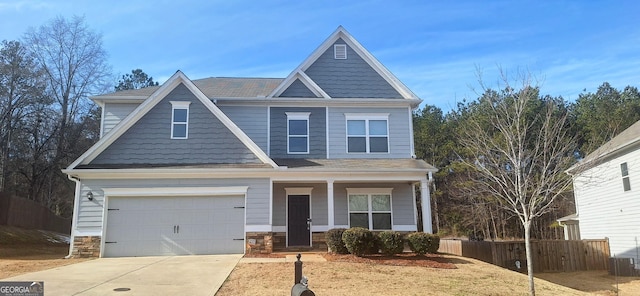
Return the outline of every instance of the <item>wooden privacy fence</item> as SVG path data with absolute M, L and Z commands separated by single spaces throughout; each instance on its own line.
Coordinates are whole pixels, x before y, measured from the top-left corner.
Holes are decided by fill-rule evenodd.
M 535 240 L 531 241 L 534 272 L 564 272 L 594 270 L 608 270 L 610 253 L 608 239 L 600 240 Z M 492 264 L 511 269 L 515 269 L 515 261 L 521 261 L 521 270 L 526 271 L 525 265 L 526 260 L 525 245 L 524 241 L 510 241 L 498 242 L 476 241 L 450 240 L 442 239 L 440 243 L 439 252 L 477 259 Z
M 71 219 L 58 217 L 47 208 L 31 200 L 9 196 L 9 195 L 0 193 L 0 225 L 14 226 L 23 228 L 48 230 L 65 234 L 69 234 L 71 227 Z

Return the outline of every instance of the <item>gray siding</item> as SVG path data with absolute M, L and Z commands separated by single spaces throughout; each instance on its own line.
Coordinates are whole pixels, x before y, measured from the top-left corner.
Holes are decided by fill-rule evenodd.
M 127 116 L 137 107 L 141 104 L 137 103 L 108 103 L 104 106 L 103 131 L 103 136 L 107 134 L 110 131 Z
M 219 108 L 265 152 L 267 151 L 267 117 L 268 111 L 267 107 L 251 106 L 230 106 L 218 105 Z
M 284 183 L 274 183 L 273 188 L 273 226 L 286 226 L 286 193 L 285 188 L 300 187 L 314 187 L 311 193 L 312 225 L 328 225 L 327 184 L 325 183 L 315 183 L 311 184 L 303 183 L 288 184 Z
M 316 98 L 317 96 L 298 79 L 297 79 L 279 96 L 282 97 L 290 97 L 311 98 Z
M 347 188 L 393 188 L 392 193 L 392 209 L 393 225 L 416 225 L 415 218 L 415 213 L 413 203 L 413 186 L 405 183 L 373 184 L 354 184 L 334 183 L 334 205 L 335 225 L 348 225 L 348 213 Z
M 334 59 L 334 47 L 330 46 L 305 72 L 312 80 L 330 96 L 334 98 L 403 98 L 400 94 L 365 61 L 352 49 L 347 44 L 347 59 Z M 342 39 L 338 39 L 334 44 L 342 44 L 346 43 Z
M 180 84 L 128 130 L 91 162 L 91 164 L 186 164 L 219 163 L 262 163 L 259 159 L 196 98 L 184 85 Z M 189 112 L 188 139 L 171 139 L 171 127 L 172 107 L 170 101 L 190 101 Z
M 161 187 L 194 187 L 249 186 L 246 201 L 246 225 L 268 225 L 269 221 L 270 193 L 269 194 L 270 183 L 269 179 L 152 179 L 150 180 L 82 180 L 81 189 L 81 195 L 79 208 L 77 213 L 78 217 L 76 230 L 83 232 L 94 232 L 98 233 L 102 231 L 102 223 L 104 199 L 104 195 L 103 188 L 145 188 L 152 187 L 156 188 Z M 85 196 L 90 190 L 94 196 L 94 201 L 89 201 Z
M 290 107 L 271 107 L 271 119 L 270 156 L 273 158 L 326 158 L 326 108 Z M 287 154 L 287 117 L 285 112 L 311 112 L 309 119 L 309 154 Z
M 335 108 L 329 107 L 329 158 L 410 158 L 412 153 L 411 148 L 411 141 L 410 116 L 407 108 Z M 364 114 L 377 113 L 389 114 L 388 123 L 389 127 L 389 153 L 347 153 L 346 138 L 346 122 L 345 113 L 362 113 Z

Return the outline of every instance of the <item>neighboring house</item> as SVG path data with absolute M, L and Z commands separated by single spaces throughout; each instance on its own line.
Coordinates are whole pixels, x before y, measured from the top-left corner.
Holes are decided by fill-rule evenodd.
M 102 108 L 101 139 L 64 171 L 76 184 L 71 254 L 81 256 L 130 256 L 259 252 L 297 248 L 326 248 L 324 234 L 328 229 L 359 226 L 375 230 L 417 231 L 418 211 L 415 200 L 422 200 L 421 214 L 426 220 L 424 232 L 432 232 L 429 184 L 434 167 L 414 157 L 412 111 L 422 102 L 348 33 L 340 27 L 286 78 L 207 78 L 192 81 L 179 71 L 160 86 L 118 92 L 91 97 Z
M 569 221 L 579 221 L 579 237 L 583 239 L 601 239 L 607 237 L 609 241 L 611 255 L 620 258 L 633 258 L 638 265 L 640 248 L 640 120 L 587 156 L 567 171 L 573 178 L 576 209 L 576 217 L 565 217 Z

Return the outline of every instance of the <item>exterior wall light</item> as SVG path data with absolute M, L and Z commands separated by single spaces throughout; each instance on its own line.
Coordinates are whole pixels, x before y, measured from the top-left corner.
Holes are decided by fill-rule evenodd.
M 91 191 L 86 194 L 88 195 L 86 195 L 89 201 L 93 201 L 94 199 L 93 193 Z

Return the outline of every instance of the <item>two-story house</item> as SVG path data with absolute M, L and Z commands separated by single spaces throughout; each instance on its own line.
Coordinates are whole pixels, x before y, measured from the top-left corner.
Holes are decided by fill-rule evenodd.
M 587 156 L 566 171 L 572 176 L 576 210 L 576 214 L 565 217 L 561 223 L 566 225 L 567 238 L 596 239 L 608 238 L 611 257 L 628 258 L 636 270 L 640 270 L 640 197 L 639 192 L 640 184 L 640 121 L 638 121 Z
M 431 220 L 429 183 L 434 167 L 414 158 L 412 112 L 422 101 L 396 78 L 343 28 L 339 28 L 286 78 L 210 78 L 191 80 L 179 71 L 160 86 L 117 92 L 91 97 L 102 108 L 101 139 L 64 171 L 76 184 L 71 254 L 81 256 L 129 256 L 263 252 L 293 248 L 316 248 L 324 244 L 324 231 L 359 226 L 375 230 L 417 231 L 418 217 L 417 200 L 421 200 L 425 232 L 431 232 Z

